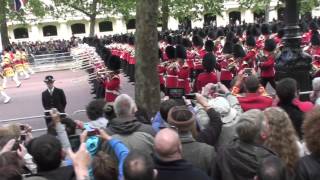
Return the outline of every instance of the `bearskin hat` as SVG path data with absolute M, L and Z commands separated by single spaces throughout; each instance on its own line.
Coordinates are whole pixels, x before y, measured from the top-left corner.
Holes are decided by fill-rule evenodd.
M 273 24 L 271 29 L 272 33 L 277 33 L 279 28 L 278 26 L 279 25 L 275 23 Z
M 215 31 L 211 30 L 208 32 L 208 38 L 212 39 L 212 40 L 216 38 L 216 34 Z
M 205 50 L 208 52 L 212 52 L 214 49 L 214 42 L 211 40 L 207 40 L 205 43 Z
M 135 40 L 134 36 L 130 36 L 128 39 L 128 44 L 130 45 L 134 45 Z
M 318 24 L 314 21 L 310 23 L 310 29 L 313 30 L 317 30 L 318 28 Z
M 235 36 L 233 32 L 232 31 L 228 32 L 228 33 L 226 37 L 226 41 L 233 42 L 234 42 Z
M 311 44 L 314 46 L 319 46 L 320 44 L 319 34 L 314 34 L 313 36 L 312 34 L 311 40 Z
M 225 34 L 223 30 L 224 29 L 219 28 L 217 32 L 217 37 L 225 36 Z
M 119 70 L 121 66 L 121 64 L 120 57 L 118 56 L 113 56 L 115 55 L 111 56 L 108 62 L 108 69 L 115 71 Z
M 173 46 L 167 46 L 165 50 L 165 52 L 168 58 L 171 59 L 175 59 L 176 58 L 175 49 Z
M 185 47 L 184 47 L 181 45 L 177 45 L 175 50 L 176 54 L 176 57 L 182 59 L 186 59 L 187 57 L 187 55 Z
M 227 42 L 229 41 L 225 42 L 222 52 L 225 54 L 232 54 L 233 50 L 233 43 L 231 42 Z
M 256 46 L 256 42 L 254 37 L 252 36 L 248 36 L 246 40 L 246 45 L 251 47 L 255 47 Z
M 260 32 L 258 28 L 256 27 L 258 26 L 254 26 L 251 28 L 251 32 L 253 36 L 258 37 L 259 37 L 261 33 Z
M 183 40 L 182 36 L 180 35 L 178 35 L 174 37 L 175 40 L 175 44 L 177 44 L 181 45 Z
M 216 59 L 215 55 L 211 53 L 207 53 L 207 55 L 206 53 L 203 59 L 202 64 L 204 68 L 207 72 L 212 72 L 216 63 Z
M 187 38 L 183 38 L 182 43 L 183 46 L 187 48 L 191 48 L 192 46 L 192 42 Z
M 246 56 L 246 54 L 242 46 L 238 44 L 235 44 L 233 47 L 233 56 L 236 58 L 241 58 Z
M 174 40 L 172 36 L 170 36 L 170 35 L 166 37 L 166 41 L 169 45 L 173 45 L 174 44 Z
M 112 54 L 110 49 L 106 48 L 103 48 L 106 50 L 103 50 L 103 52 L 102 56 L 105 66 L 108 66 L 108 62 Z
M 262 24 L 261 29 L 261 33 L 264 35 L 269 35 L 270 33 L 270 28 L 269 24 Z
M 276 44 L 274 40 L 272 39 L 268 39 L 265 41 L 265 45 L 264 49 L 269 52 L 271 52 L 275 50 L 276 48 Z
M 277 34 L 278 37 L 280 38 L 284 37 L 285 33 L 284 29 L 280 29 Z
M 201 37 L 197 35 L 195 35 L 194 37 L 193 35 L 192 41 L 194 45 L 194 46 L 201 47 L 203 46 L 203 41 Z

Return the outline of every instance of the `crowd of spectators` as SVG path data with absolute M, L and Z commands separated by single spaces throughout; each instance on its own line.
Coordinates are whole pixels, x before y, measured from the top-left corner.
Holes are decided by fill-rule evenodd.
M 42 42 L 38 41 L 34 42 L 28 41 L 30 42 L 20 42 L 16 43 L 14 42 L 10 45 L 13 47 L 18 47 L 26 49 L 26 51 L 30 54 L 39 55 L 46 54 L 63 53 L 70 52 L 70 49 L 76 45 L 78 42 L 80 40 L 74 37 L 70 39 L 72 40 L 51 40 L 46 42 Z
M 212 88 L 215 84 L 207 84 L 203 89 L 201 94 L 196 94 L 195 99 L 171 99 L 164 96 L 160 106 L 160 111 L 152 118 L 143 115 L 143 109 L 137 108 L 134 100 L 126 94 L 122 94 L 117 97 L 114 103 L 107 103 L 103 100 L 94 100 L 88 104 L 86 110 L 89 122 L 75 121 L 59 115 L 58 111 L 53 109 L 50 114 L 52 121 L 49 125 L 48 134 L 33 138 L 31 134 L 32 128 L 27 125 L 11 124 L 0 127 L 0 177 L 5 180 L 38 179 L 56 180 L 85 179 L 103 180 L 109 179 L 144 180 L 192 179 L 237 180 L 278 180 L 315 180 L 320 178 L 320 155 L 320 108 L 310 102 L 299 101 L 297 81 L 289 78 L 284 79 L 277 83 L 276 96 L 271 102 L 265 103 L 264 96 L 258 90 L 261 86 L 255 74 L 247 77 L 240 76 L 234 86 L 241 85 L 241 96 L 235 96 L 233 90 L 220 83 L 216 89 Z M 318 101 L 319 77 L 313 81 L 314 90 L 311 96 L 314 101 Z M 82 131 L 81 135 L 77 135 L 78 131 Z M 258 106 L 261 102 L 265 106 Z

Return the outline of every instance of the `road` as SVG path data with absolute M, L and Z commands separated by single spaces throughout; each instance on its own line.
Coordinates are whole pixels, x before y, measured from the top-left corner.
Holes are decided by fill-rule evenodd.
M 22 86 L 16 89 L 14 81 L 8 81 L 7 89 L 5 90 L 8 95 L 12 97 L 12 101 L 7 104 L 3 104 L 3 99 L 0 99 L 0 120 L 4 120 L 27 117 L 36 116 L 41 116 L 43 113 L 43 109 L 41 101 L 41 95 L 42 91 L 46 90 L 46 85 L 43 81 L 46 75 L 52 75 L 55 79 L 55 86 L 64 90 L 67 98 L 67 102 L 66 113 L 70 115 L 73 119 L 86 120 L 85 112 L 79 113 L 73 116 L 72 113 L 78 110 L 84 110 L 87 104 L 92 100 L 94 96 L 90 94 L 90 87 L 88 83 L 85 79 L 86 73 L 81 71 L 75 72 L 68 70 L 64 70 L 62 71 L 58 71 L 37 73 L 31 76 L 31 78 L 26 80 L 22 80 Z M 38 118 L 33 118 L 26 120 L 19 120 L 18 122 L 22 123 L 26 123 L 30 125 L 35 129 L 42 129 L 46 127 L 44 119 L 42 117 Z M 122 84 L 121 86 L 122 88 L 121 92 L 127 93 L 131 96 L 134 96 L 133 88 L 132 84 L 128 83 L 125 77 L 121 76 Z M 0 124 L 5 124 L 2 122 L 0 121 Z

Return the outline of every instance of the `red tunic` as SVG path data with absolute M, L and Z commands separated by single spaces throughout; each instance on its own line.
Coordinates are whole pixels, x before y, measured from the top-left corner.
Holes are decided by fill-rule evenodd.
M 173 67 L 172 64 L 166 69 L 166 73 L 165 86 L 167 88 L 177 88 L 178 84 L 178 67 Z
M 186 63 L 182 65 L 180 65 L 178 73 L 178 82 L 177 86 L 178 88 L 182 88 L 185 89 L 185 93 L 187 94 L 191 92 L 190 81 L 189 76 L 190 78 L 190 70 L 187 64 Z
M 114 75 L 113 77 L 107 80 L 106 79 L 104 83 L 105 89 L 105 98 L 106 102 L 114 102 L 114 101 L 116 98 L 120 93 L 119 94 L 120 86 L 120 77 L 118 75 Z
M 157 68 L 159 77 L 160 85 L 165 85 L 164 74 L 166 72 L 166 68 L 163 66 L 162 65 L 158 65 Z
M 202 72 L 204 73 L 200 73 L 197 78 L 195 86 L 195 91 L 197 92 L 201 92 L 202 88 L 206 86 L 207 84 L 212 83 L 216 84 L 218 82 L 216 73 L 214 72 L 206 73 L 208 72 Z
M 267 60 L 263 62 L 261 62 L 261 64 L 259 66 L 261 70 L 261 77 L 266 78 L 270 78 L 275 76 L 275 71 L 274 67 L 275 63 L 275 60 L 273 55 L 266 51 L 264 51 L 265 55 L 267 56 Z
M 221 73 L 220 80 L 223 81 L 228 81 L 233 79 L 233 75 L 231 71 L 228 70 L 228 66 L 229 64 L 227 59 L 223 59 L 225 60 L 222 60 L 219 64 L 221 68 Z
M 273 102 L 273 100 L 271 97 L 267 96 L 260 95 L 259 93 L 248 93 L 244 96 L 241 96 L 237 97 L 241 106 L 243 110 L 243 111 L 247 111 L 251 109 L 258 109 L 263 110 L 267 108 L 272 106 Z
M 247 65 L 248 64 L 247 68 L 248 67 L 249 68 L 254 68 L 256 64 L 256 54 L 257 54 L 255 49 L 250 49 L 252 50 L 249 50 L 244 58 L 242 59 L 241 64 L 242 66 L 244 63 L 245 61 Z

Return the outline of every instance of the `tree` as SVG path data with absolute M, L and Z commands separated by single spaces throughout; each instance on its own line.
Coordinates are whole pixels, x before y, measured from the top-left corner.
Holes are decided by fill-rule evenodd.
M 237 0 L 239 3 L 241 7 L 253 9 L 251 10 L 256 11 L 264 11 L 265 13 L 265 22 L 268 22 L 269 20 L 269 12 L 273 10 L 270 7 L 271 0 Z M 297 0 L 299 1 L 300 13 L 303 14 L 307 12 L 311 12 L 313 8 L 319 6 L 319 0 Z M 276 8 L 279 6 L 283 6 L 284 4 L 283 5 L 284 0 L 278 0 L 278 6 L 274 7 Z
M 84 0 L 53 0 L 55 7 L 56 5 L 55 11 L 56 11 L 63 14 L 73 14 L 77 12 L 79 12 L 90 18 L 90 29 L 89 36 L 92 36 L 91 37 L 95 35 L 95 30 L 96 18 L 98 14 L 107 13 L 107 12 L 111 13 L 114 12 L 111 8 L 111 6 L 112 0 L 92 0 L 88 1 Z
M 157 64 L 159 63 L 158 50 L 158 34 L 157 30 L 158 14 L 158 10 L 159 0 L 137 0 L 136 15 L 136 41 L 135 46 L 136 50 L 135 53 L 137 61 L 135 67 L 135 99 L 138 106 L 142 108 L 146 109 L 149 115 L 155 115 L 156 112 L 159 111 L 160 103 L 160 86 L 157 71 Z
M 45 5 L 39 0 L 29 0 L 29 1 L 26 6 L 25 9 L 21 9 L 17 11 L 12 10 L 12 7 L 11 0 L 0 0 L 0 30 L 2 43 L 3 47 L 7 47 L 10 43 L 8 33 L 7 21 L 10 20 L 17 20 L 23 23 L 25 22 L 26 15 L 34 15 L 38 17 L 43 17 L 45 14 Z
M 190 20 L 199 18 L 201 16 L 205 14 L 220 14 L 223 6 L 223 0 L 170 0 L 161 0 L 162 23 L 162 28 L 163 30 L 167 30 L 168 26 L 168 20 L 169 16 L 171 16 L 175 18 L 180 20 L 184 20 L 185 18 L 189 18 Z

